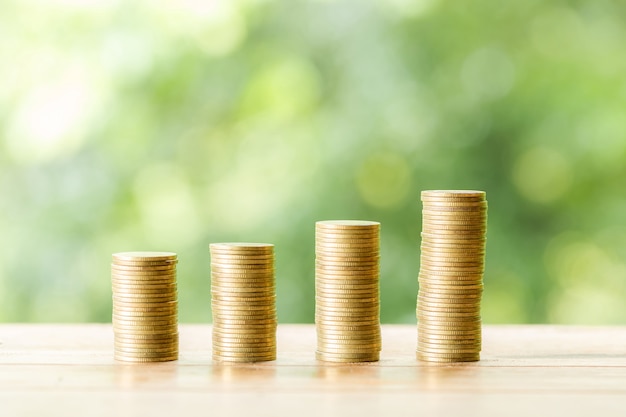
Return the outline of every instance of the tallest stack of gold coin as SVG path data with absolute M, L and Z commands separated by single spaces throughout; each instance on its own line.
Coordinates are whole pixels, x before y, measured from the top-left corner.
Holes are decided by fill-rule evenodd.
M 484 191 L 442 190 L 440 191 L 423 191 L 421 197 L 423 204 L 423 217 L 418 301 L 417 306 L 418 330 L 418 340 L 417 355 L 418 359 L 431 362 L 459 362 L 476 361 L 480 359 L 481 341 L 481 327 L 480 306 L 483 287 L 483 278 L 486 236 L 487 204 Z
M 381 347 L 381 340 L 379 316 L 379 223 L 367 221 L 321 221 L 316 223 L 316 302 L 317 358 L 324 361 L 335 362 L 366 362 L 378 360 Z
M 112 319 L 113 323 L 115 348 L 114 359 L 129 362 L 158 362 L 178 359 L 177 287 L 176 274 L 177 254 L 168 252 L 124 252 L 113 254 L 112 271 L 113 311 Z

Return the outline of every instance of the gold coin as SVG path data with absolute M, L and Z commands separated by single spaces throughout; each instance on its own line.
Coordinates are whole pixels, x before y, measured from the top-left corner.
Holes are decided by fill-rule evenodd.
M 180 335 L 177 332 L 165 334 L 145 335 L 139 335 L 126 333 L 124 332 L 120 333 L 114 332 L 114 336 L 115 340 L 119 340 L 125 342 L 130 343 L 134 342 L 139 343 L 149 342 L 160 343 L 166 342 L 177 341 Z
M 129 266 L 130 267 L 144 267 L 165 266 L 172 266 L 178 263 L 178 260 L 164 261 L 127 261 L 113 260 L 113 264 L 123 267 Z
M 212 344 L 213 349 L 218 349 L 226 351 L 243 353 L 248 352 L 264 352 L 275 350 L 276 346 L 275 340 L 268 339 L 263 341 L 252 342 L 248 340 L 229 342 L 228 339 L 223 339 L 219 337 L 213 337 Z
M 425 292 L 423 291 L 418 294 L 418 302 L 435 303 L 458 303 L 465 304 L 463 303 L 479 304 L 482 297 L 480 293 L 476 294 L 465 294 L 462 296 L 454 294 L 437 293 L 431 292 Z
M 316 310 L 316 317 L 322 318 L 325 320 L 338 320 L 336 321 L 348 320 L 352 321 L 361 320 L 376 322 L 379 316 L 379 311 L 365 312 L 364 313 L 358 312 L 346 312 L 328 311 L 318 307 Z
M 334 353 L 318 351 L 315 352 L 317 360 L 325 361 L 340 362 L 370 362 L 379 360 L 379 350 L 363 353 Z
M 140 301 L 145 299 L 162 300 L 166 298 L 175 300 L 177 295 L 177 291 L 144 291 L 140 292 L 120 291 L 113 288 L 112 294 L 114 298 L 120 298 L 136 300 Z
M 266 318 L 268 319 L 257 318 L 241 319 L 228 317 L 222 318 L 221 316 L 217 316 L 213 315 L 213 322 L 215 326 L 221 326 L 230 324 L 233 325 L 238 324 L 243 325 L 247 325 L 276 324 L 277 321 L 276 318 Z
M 486 233 L 456 234 L 440 234 L 434 233 L 429 230 L 424 230 L 420 233 L 421 239 L 421 246 L 424 247 L 424 246 L 438 248 L 466 249 L 484 249 L 487 241 Z
M 333 330 L 317 329 L 316 333 L 318 338 L 321 338 L 327 340 L 381 340 L 381 333 L 379 329 L 370 330 L 366 332 L 360 331 L 343 331 Z
M 443 228 L 459 228 L 462 230 L 471 230 L 476 229 L 485 230 L 487 227 L 487 220 L 485 216 L 474 219 L 458 219 L 450 218 L 446 219 L 436 218 L 429 216 L 422 219 L 422 224 L 423 228 L 430 228 L 434 229 Z
M 252 358 L 257 357 L 270 357 L 275 355 L 275 348 L 270 348 L 257 350 L 248 348 L 232 349 L 226 349 L 214 346 L 212 350 L 214 356 L 227 357 L 247 357 Z
M 114 308 L 119 308 L 127 310 L 138 311 L 163 311 L 167 310 L 176 309 L 178 304 L 176 300 L 172 301 L 162 301 L 149 303 L 141 302 L 141 303 L 134 301 L 126 302 L 122 300 L 118 300 L 113 303 Z
M 438 199 L 433 197 L 429 198 L 422 199 L 423 207 L 436 207 L 440 206 L 445 207 L 486 207 L 488 203 L 484 198 L 479 200 L 472 200 L 472 198 L 462 198 L 458 200 L 454 200 L 450 198 Z
M 441 305 L 420 303 L 417 308 L 417 312 L 418 314 L 430 312 L 437 313 L 437 312 L 442 313 L 480 313 L 480 304 L 473 305 L 461 304 L 457 304 Z
M 419 337 L 447 336 L 460 337 L 458 338 L 481 339 L 482 335 L 480 328 L 476 329 L 462 330 L 425 330 L 421 328 L 418 328 L 418 338 Z M 423 336 L 419 336 L 420 334 Z
M 115 277 L 112 277 L 111 282 L 112 286 L 122 287 L 139 288 L 143 288 L 148 289 L 155 288 L 152 286 L 168 286 L 177 285 L 176 280 L 133 280 L 119 279 Z
M 456 347 L 452 346 L 450 347 L 439 345 L 433 346 L 426 344 L 422 343 L 418 343 L 418 350 L 424 353 L 463 354 L 472 354 L 480 351 L 480 347 Z
M 129 352 L 148 353 L 173 353 L 178 351 L 178 344 L 174 343 L 164 344 L 166 343 L 158 344 L 139 344 L 125 343 L 121 341 L 116 340 L 114 344 L 115 350 L 121 352 Z
M 379 283 L 379 274 L 377 271 L 373 273 L 362 273 L 362 271 L 334 271 L 317 269 L 315 275 L 315 282 L 331 284 L 343 284 L 366 285 L 374 285 Z
M 355 324 L 350 324 L 343 322 L 316 321 L 316 327 L 317 331 L 332 332 L 352 332 L 356 333 L 361 332 L 380 332 L 380 322 L 368 323 L 358 322 Z
M 316 288 L 316 296 L 326 299 L 343 300 L 347 302 L 350 300 L 358 300 L 362 298 L 370 298 L 378 296 L 378 291 L 359 291 L 357 292 L 340 290 L 342 291 L 326 291 L 320 288 Z
M 240 295 L 247 298 L 256 296 L 263 297 L 274 295 L 275 291 L 273 287 L 243 287 L 245 288 L 217 286 L 213 285 L 212 284 L 211 291 L 212 294 L 231 295 Z
M 437 363 L 443 363 L 466 362 L 474 362 L 480 360 L 480 354 L 479 352 L 468 354 L 437 354 L 422 352 L 417 351 L 416 355 L 418 360 Z
M 418 308 L 416 315 L 419 321 L 421 319 L 433 321 L 440 320 L 459 322 L 480 321 L 480 309 L 478 308 L 474 309 L 474 311 L 456 312 L 429 310 L 422 308 Z
M 245 313 L 247 312 L 241 313 L 233 312 L 229 310 L 225 311 L 214 311 L 213 316 L 214 322 L 218 323 L 228 321 L 240 321 L 256 323 L 261 323 L 265 322 L 272 321 L 276 322 L 277 318 L 276 313 L 253 314 Z
M 458 314 L 454 315 L 453 313 L 440 313 L 422 310 L 417 315 L 417 320 L 422 322 L 434 324 L 439 323 L 446 323 L 444 324 L 454 323 L 455 325 L 461 323 L 475 323 L 480 322 L 481 319 L 480 314 L 473 314 L 465 316 Z
M 178 354 L 174 355 L 153 358 L 137 357 L 130 355 L 114 353 L 114 358 L 116 361 L 132 363 L 140 363 L 159 362 L 174 361 L 178 360 Z
M 218 289 L 218 288 L 222 288 L 226 289 L 228 288 L 243 289 L 248 288 L 263 289 L 267 291 L 275 291 L 275 285 L 273 282 L 255 281 L 247 281 L 245 280 L 232 282 L 220 280 L 211 280 L 211 287 Z
M 343 312 L 366 313 L 379 311 L 380 306 L 379 302 L 376 302 L 353 304 L 326 302 L 318 300 L 316 302 L 316 306 L 325 312 Z
M 455 223 L 451 222 L 446 222 L 424 221 L 422 225 L 422 231 L 429 234 L 446 235 L 452 235 L 459 234 L 457 235 L 479 237 L 484 236 L 487 230 L 487 223 L 482 224 L 477 222 L 464 222 L 466 223 L 458 222 Z
M 250 330 L 246 329 L 242 330 L 238 329 L 225 329 L 214 327 L 214 329 L 212 332 L 212 339 L 216 340 L 222 338 L 229 339 L 233 339 L 237 338 L 242 339 L 255 339 L 276 338 L 276 329 L 254 329 Z
M 365 286 L 374 286 L 378 287 L 379 283 L 379 279 L 376 277 L 350 276 L 339 276 L 329 277 L 317 275 L 315 281 L 316 286 L 324 287 L 327 285 L 342 285 Z
M 213 360 L 217 362 L 243 363 L 250 363 L 259 362 L 272 361 L 276 360 L 276 353 L 254 355 L 248 354 L 241 356 L 236 355 L 220 354 L 216 354 L 214 351 L 213 356 Z
M 211 285 L 233 287 L 231 286 L 240 287 L 245 286 L 264 287 L 269 289 L 275 287 L 275 280 L 272 278 L 239 278 L 225 277 L 213 275 L 211 278 Z
M 177 324 L 177 316 L 148 317 L 128 318 L 123 316 L 119 316 L 112 314 L 113 324 L 129 325 L 140 324 L 152 324 L 156 325 L 171 324 Z
M 270 321 L 269 323 L 252 324 L 230 323 L 220 322 L 221 321 L 213 322 L 212 331 L 221 334 L 225 333 L 230 334 L 275 334 L 277 327 L 277 320 Z
M 422 220 L 428 216 L 445 216 L 457 218 L 476 218 L 476 217 L 488 219 L 488 213 L 487 206 L 483 207 L 457 206 L 430 206 L 424 205 L 422 211 Z
M 326 305 L 334 305 L 339 307 L 352 306 L 366 306 L 380 303 L 379 302 L 379 297 L 373 296 L 369 296 L 357 298 L 344 298 L 336 296 L 332 297 L 316 295 L 315 300 Z
M 169 261 L 177 259 L 177 254 L 172 252 L 119 252 L 112 255 L 113 260 L 128 261 Z
M 249 261 L 247 260 L 259 261 L 274 262 L 274 252 L 259 254 L 231 253 L 217 252 L 213 252 L 211 255 L 211 259 L 218 259 L 230 262 Z
M 177 343 L 161 344 L 135 344 L 137 345 L 129 344 L 120 344 L 119 342 L 115 342 L 114 349 L 119 352 L 132 353 L 159 353 L 163 354 L 165 353 L 169 354 L 177 352 L 179 349 Z
M 315 242 L 319 245 L 333 244 L 346 245 L 367 246 L 377 248 L 380 242 L 380 233 L 377 231 L 371 231 L 364 233 L 353 234 L 340 231 L 331 231 L 319 229 L 315 233 Z
M 223 303 L 244 303 L 254 305 L 271 305 L 275 304 L 276 296 L 273 294 L 263 297 L 247 297 L 243 298 L 235 295 L 235 296 L 224 295 L 215 293 L 211 297 L 212 301 Z
M 226 273 L 246 273 L 250 271 L 258 273 L 272 274 L 274 272 L 274 268 L 272 263 L 260 264 L 245 264 L 225 263 L 211 262 L 211 271 L 219 273 L 223 272 Z
M 148 323 L 141 321 L 122 321 L 113 319 L 112 324 L 115 331 L 138 331 L 142 330 L 151 331 L 162 333 L 166 331 L 178 333 L 178 325 L 175 320 L 174 322 L 166 321 L 158 322 L 156 321 Z
M 316 261 L 327 262 L 379 262 L 380 258 L 380 252 L 372 250 L 346 250 L 338 248 L 326 247 L 322 248 L 316 247 L 315 251 Z
M 380 231 L 375 229 L 365 229 L 361 230 L 357 229 L 349 230 L 351 229 L 338 229 L 316 228 L 315 233 L 315 237 L 316 241 L 321 239 L 324 240 L 359 240 L 372 243 L 380 240 Z
M 276 331 L 257 332 L 259 331 L 251 332 L 238 332 L 216 331 L 212 331 L 212 340 L 220 340 L 226 343 L 265 343 L 270 342 L 276 343 Z
M 217 331 L 216 333 L 215 330 L 212 334 L 213 340 L 218 339 L 225 343 L 257 343 L 276 342 L 276 336 L 275 332 L 269 332 L 263 335 L 255 334 L 248 334 L 246 333 L 242 334 L 232 333 L 228 332 L 228 333 Z
M 465 330 L 452 330 L 418 326 L 418 338 L 419 334 L 433 336 L 441 335 L 446 336 L 469 337 L 469 338 L 473 337 L 480 338 L 482 334 L 480 326 L 473 328 Z
M 444 331 L 462 331 L 477 330 L 481 325 L 481 320 L 460 321 L 455 319 L 435 318 L 431 319 L 422 317 L 417 318 L 419 324 L 421 321 L 421 326 L 418 328 L 424 331 L 428 331 L 425 329 L 439 329 L 443 332 Z
M 179 334 L 177 333 L 160 334 L 152 335 L 143 335 L 141 334 L 137 335 L 123 332 L 121 333 L 114 333 L 114 342 L 126 345 L 139 346 L 162 346 L 178 344 L 179 338 Z
M 451 351 L 464 350 L 468 350 L 474 352 L 481 352 L 481 340 L 477 340 L 473 339 L 469 340 L 435 339 L 426 339 L 422 337 L 418 341 L 418 348 L 426 352 L 440 353 L 434 349 L 438 349 Z
M 316 325 L 327 327 L 338 326 L 336 327 L 342 326 L 346 328 L 354 326 L 375 326 L 380 324 L 378 317 L 366 318 L 362 319 L 346 318 L 342 318 L 328 317 L 316 315 L 315 320 Z
M 223 251 L 231 253 L 232 252 L 274 252 L 274 245 L 269 243 L 261 243 L 239 242 L 226 242 L 224 243 L 211 243 L 209 246 L 211 251 Z
M 139 289 L 153 290 L 158 289 L 165 289 L 176 288 L 176 281 L 169 281 L 159 282 L 155 283 L 150 281 L 143 283 L 139 283 L 131 281 L 126 281 L 112 280 L 111 285 L 118 288 Z
M 110 268 L 114 271 L 124 272 L 151 271 L 153 272 L 158 271 L 167 271 L 165 273 L 176 271 L 177 267 L 176 263 L 165 264 L 161 265 L 143 265 L 137 266 L 121 265 L 113 263 Z
M 212 301 L 212 306 L 214 307 L 227 309 L 233 311 L 247 311 L 251 313 L 254 312 L 266 312 L 271 310 L 275 310 L 275 304 L 256 305 L 252 305 L 248 303 L 234 303 L 227 303 Z
M 439 247 L 435 246 L 429 246 L 426 241 L 421 243 L 420 250 L 421 255 L 433 256 L 456 257 L 465 257 L 484 258 L 486 253 L 486 249 L 484 246 L 478 247 L 470 247 L 451 245 L 448 247 L 443 246 Z
M 127 294 L 130 296 L 139 295 L 147 295 L 145 296 L 154 295 L 174 295 L 178 293 L 176 287 L 171 288 L 167 289 L 168 288 L 146 289 L 135 289 L 121 288 L 113 285 L 112 290 L 113 294 L 118 294 L 122 295 Z
M 320 228 L 343 229 L 364 229 L 373 228 L 378 229 L 381 223 L 373 221 L 353 220 L 327 220 L 325 221 L 317 221 L 315 226 Z
M 166 279 L 176 277 L 176 269 L 153 270 L 143 269 L 138 269 L 134 270 L 126 269 L 111 268 L 111 276 L 114 276 L 127 279 Z
M 462 290 L 468 287 L 475 285 L 482 285 L 482 279 L 467 280 L 465 279 L 452 279 L 447 278 L 441 279 L 431 279 L 420 277 L 418 281 L 419 285 L 426 291 L 430 292 L 434 292 L 438 289 L 445 293 L 445 289 L 456 289 Z
M 383 344 L 374 342 L 366 344 L 335 344 L 331 343 L 327 344 L 318 341 L 317 347 L 317 351 L 327 353 L 364 353 L 377 352 L 381 350 Z
M 172 311 L 156 312 L 146 312 L 128 311 L 114 307 L 112 315 L 114 316 L 128 318 L 128 319 L 137 318 L 148 318 L 155 317 L 153 318 L 164 317 L 177 317 L 177 310 Z
M 486 252 L 486 248 L 484 244 L 476 245 L 472 244 L 468 245 L 439 243 L 435 244 L 432 243 L 427 240 L 423 239 L 420 248 L 420 252 L 435 255 L 440 253 L 465 254 L 479 256 L 484 256 Z
M 211 262 L 211 266 L 213 270 L 222 270 L 226 269 L 231 270 L 253 270 L 270 271 L 274 270 L 274 261 L 262 261 L 248 260 L 236 262 L 230 262 L 219 259 L 213 258 Z
M 472 269 L 480 271 L 483 271 L 485 267 L 485 262 L 481 260 L 472 260 L 465 262 L 454 261 L 452 258 L 429 258 L 422 255 L 420 262 L 420 267 L 424 266 L 429 269 L 440 268 L 451 268 L 455 269 L 459 268 L 468 269 Z
M 421 198 L 436 198 L 453 199 L 472 200 L 476 199 L 481 200 L 485 200 L 486 194 L 484 191 L 478 190 L 422 190 L 421 193 Z
M 132 328 L 118 328 L 114 326 L 113 329 L 114 333 L 122 335 L 125 334 L 135 337 L 139 336 L 150 335 L 150 336 L 171 334 L 178 333 L 178 329 L 177 326 L 172 326 L 165 328 L 158 328 L 140 329 L 136 327 Z
M 377 294 L 379 289 L 378 283 L 370 284 L 358 284 L 344 283 L 323 281 L 320 279 L 316 279 L 316 288 L 332 293 L 336 290 L 341 290 L 350 291 L 354 290 L 354 293 L 358 293 L 363 294 L 363 291 L 367 291 L 373 294 Z
M 380 254 L 380 244 L 377 240 L 370 243 L 366 242 L 352 243 L 337 241 L 324 240 L 317 238 L 315 244 L 315 251 L 317 255 L 327 254 L 331 256 L 335 254 L 353 254 L 353 256 L 375 256 Z
M 111 286 L 134 288 L 144 288 L 148 289 L 153 288 L 160 286 L 173 286 L 177 285 L 176 280 L 142 280 L 138 281 L 119 279 L 113 277 L 111 280 Z
M 425 292 L 441 293 L 448 294 L 455 294 L 459 295 L 466 294 L 482 294 L 484 287 L 483 283 L 471 284 L 462 286 L 442 284 L 432 284 L 420 282 L 420 289 Z

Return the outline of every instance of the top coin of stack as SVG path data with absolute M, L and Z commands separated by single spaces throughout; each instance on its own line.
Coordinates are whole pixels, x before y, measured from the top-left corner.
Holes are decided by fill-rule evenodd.
M 247 362 L 270 361 L 276 359 L 276 336 L 277 318 L 275 304 L 274 245 L 262 243 L 216 243 L 210 245 L 211 261 L 211 283 L 213 322 L 213 360 L 228 362 Z
M 379 237 L 380 223 L 367 221 L 321 221 L 316 223 L 316 313 L 317 347 L 316 357 L 320 360 L 334 362 L 357 362 L 378 361 L 381 348 L 381 340 L 379 314 Z
M 482 294 L 486 236 L 487 202 L 483 191 L 444 190 L 440 191 L 423 191 L 421 195 L 423 206 L 423 215 L 419 288 L 417 307 L 418 329 L 418 340 L 417 355 L 418 359 L 432 362 L 453 362 L 476 361 L 480 359 L 481 343 L 481 327 L 480 306 Z
M 124 252 L 113 254 L 112 267 L 113 313 L 112 317 L 114 333 L 114 356 L 116 360 L 131 362 L 156 362 L 176 360 L 178 356 L 177 293 L 176 274 L 177 254 L 168 252 Z

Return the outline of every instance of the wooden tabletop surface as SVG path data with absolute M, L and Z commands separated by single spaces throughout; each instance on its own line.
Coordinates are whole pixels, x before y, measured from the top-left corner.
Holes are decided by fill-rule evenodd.
M 476 364 L 431 365 L 415 360 L 416 326 L 383 325 L 383 349 L 379 363 L 352 365 L 325 364 L 314 360 L 315 330 L 313 325 L 278 325 L 278 359 L 274 362 L 244 365 L 217 365 L 211 361 L 211 330 L 209 325 L 180 325 L 180 361 L 161 364 L 127 365 L 113 362 L 113 338 L 111 325 L 42 325 L 0 324 L 0 416 L 150 416 L 298 416 L 508 416 L 626 416 L 626 327 L 504 326 L 484 326 L 482 360 Z

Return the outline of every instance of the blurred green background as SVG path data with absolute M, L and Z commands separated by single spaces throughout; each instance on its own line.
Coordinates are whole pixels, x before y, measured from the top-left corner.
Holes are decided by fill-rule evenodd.
M 0 12 L 0 320 L 44 322 L 111 321 L 110 253 L 129 250 L 167 250 L 179 253 L 180 321 L 210 322 L 209 242 L 258 241 L 276 243 L 279 322 L 313 322 L 314 308 L 314 221 L 326 219 L 365 219 L 382 221 L 381 316 L 382 323 L 414 323 L 421 224 L 419 194 L 422 189 L 468 188 L 486 190 L 489 202 L 488 250 L 483 315 L 485 323 L 626 323 L 626 2 L 604 0 L 499 2 L 494 0 L 459 2 L 426 0 L 310 1 L 206 1 L 2 0 Z

